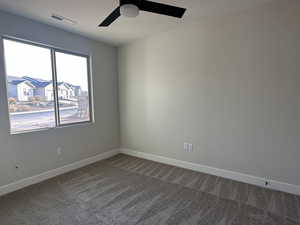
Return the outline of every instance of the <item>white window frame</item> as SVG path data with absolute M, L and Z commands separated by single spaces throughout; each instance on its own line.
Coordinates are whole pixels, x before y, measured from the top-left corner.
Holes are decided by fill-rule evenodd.
M 21 43 L 39 47 L 49 49 L 51 53 L 51 59 L 53 90 L 52 94 L 53 94 L 54 109 L 55 119 L 55 127 L 50 127 L 20 131 L 15 132 L 11 130 L 11 124 L 9 112 L 8 107 L 7 109 L 10 125 L 10 134 L 18 134 L 34 132 L 44 130 L 48 130 L 52 129 L 72 126 L 77 125 L 82 125 L 91 124 L 95 123 L 94 114 L 94 107 L 92 82 L 91 63 L 91 56 L 89 55 L 72 51 L 63 49 L 48 45 L 34 42 L 27 40 L 21 39 L 14 37 L 2 35 L 1 40 L 2 38 L 2 44 L 4 47 L 4 40 L 9 40 Z M 89 106 L 89 120 L 85 121 L 76 122 L 63 124 L 60 122 L 59 107 L 59 91 L 57 83 L 56 59 L 55 54 L 56 52 L 68 54 L 70 55 L 83 57 L 87 59 L 87 74 L 88 84 Z M 6 83 L 6 87 L 7 91 L 8 91 L 6 66 L 4 62 L 4 67 Z M 4 48 L 3 49 L 3 56 L 5 62 L 5 57 Z M 5 98 L 8 99 L 8 94 Z

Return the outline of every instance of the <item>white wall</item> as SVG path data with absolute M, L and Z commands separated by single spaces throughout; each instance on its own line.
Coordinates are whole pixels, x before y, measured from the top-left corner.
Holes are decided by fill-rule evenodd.
M 8 35 L 62 48 L 72 51 L 88 54 L 92 56 L 92 73 L 93 77 L 95 116 L 96 123 L 91 125 L 85 125 L 62 128 L 45 131 L 14 135 L 9 135 L 9 120 L 7 108 L 3 52 L 3 45 L 0 40 L 0 186 L 4 185 L 23 178 L 28 177 L 101 153 L 119 147 L 119 113 L 118 109 L 117 70 L 117 52 L 115 48 L 105 44 L 90 40 L 86 38 L 63 31 L 59 29 L 6 13 L 0 11 L 0 35 Z M 63 147 L 63 158 L 60 160 L 56 152 L 57 147 Z M 19 171 L 14 168 L 16 164 L 20 165 Z
M 238 15 L 211 20 L 205 19 L 196 23 L 184 25 L 180 28 L 122 47 L 119 52 L 119 73 L 121 132 L 121 143 L 122 147 L 238 172 L 294 184 L 300 185 L 300 62 L 300 2 L 295 0 L 273 2 L 273 4 Z M 186 154 L 183 150 L 183 142 L 194 143 L 194 152 Z

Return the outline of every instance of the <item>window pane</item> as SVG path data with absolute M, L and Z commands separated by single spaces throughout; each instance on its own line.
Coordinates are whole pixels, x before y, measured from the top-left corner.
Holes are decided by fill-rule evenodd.
M 56 59 L 57 81 L 57 85 L 59 104 L 59 118 L 60 124 L 66 124 L 82 122 L 91 120 L 90 115 L 89 95 L 88 68 L 88 59 L 85 57 L 59 52 L 55 52 Z
M 11 133 L 15 133 L 32 130 L 53 127 L 55 126 L 55 119 L 52 76 L 51 57 L 51 53 L 50 49 L 36 46 L 6 39 L 4 39 L 4 51 L 6 70 L 8 99 Z

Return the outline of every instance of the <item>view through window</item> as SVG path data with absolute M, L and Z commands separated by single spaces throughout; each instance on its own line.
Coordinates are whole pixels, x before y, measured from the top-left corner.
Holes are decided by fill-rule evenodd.
M 89 64 L 88 57 L 67 53 L 46 47 L 39 46 L 8 39 L 4 39 L 4 51 L 7 80 L 7 91 L 10 121 L 11 133 L 17 133 L 71 124 L 91 121 L 90 99 L 89 88 L 89 72 L 88 68 Z M 54 70 L 51 69 L 54 64 Z M 56 59 L 54 63 L 52 59 Z
M 88 63 L 87 58 L 79 56 L 69 54 L 61 52 L 55 52 L 56 60 L 57 82 L 58 91 L 59 111 L 59 120 L 61 124 L 65 124 L 77 122 L 88 121 L 90 120 L 89 104 L 88 77 Z M 77 71 L 75 76 L 74 71 Z M 67 65 L 73 65 L 71 66 L 65 66 Z

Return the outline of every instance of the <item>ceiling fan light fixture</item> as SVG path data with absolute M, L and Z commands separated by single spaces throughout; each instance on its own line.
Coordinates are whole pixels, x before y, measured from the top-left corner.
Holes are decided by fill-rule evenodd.
M 120 7 L 120 13 L 122 16 L 129 17 L 137 17 L 139 14 L 139 10 L 138 6 L 137 6 L 133 4 L 125 4 Z

